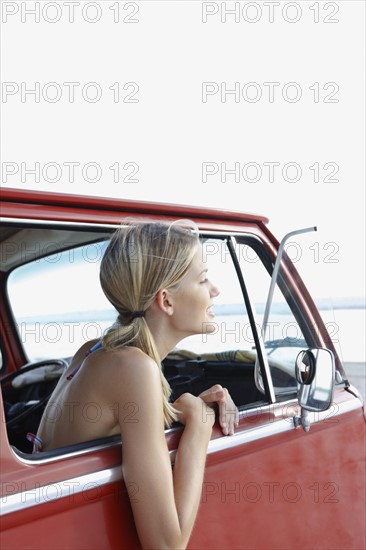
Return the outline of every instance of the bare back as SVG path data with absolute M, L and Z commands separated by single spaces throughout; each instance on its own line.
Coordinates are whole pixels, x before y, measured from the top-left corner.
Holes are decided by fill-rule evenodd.
M 111 354 L 120 356 L 120 366 L 123 370 L 123 360 L 129 350 L 121 350 L 109 352 L 101 348 L 86 356 L 90 349 L 97 341 L 95 340 L 84 344 L 75 355 L 68 369 L 64 372 L 49 401 L 45 411 L 37 434 L 43 442 L 42 450 L 48 450 L 85 441 L 120 434 L 118 411 L 121 406 L 126 408 L 126 412 L 133 416 L 133 409 L 128 406 L 128 402 L 124 403 L 123 387 L 119 393 L 119 398 L 116 403 L 115 392 L 111 394 L 109 390 L 111 385 L 115 387 L 115 368 L 109 364 L 109 358 Z M 120 376 L 118 376 L 118 382 L 120 387 Z

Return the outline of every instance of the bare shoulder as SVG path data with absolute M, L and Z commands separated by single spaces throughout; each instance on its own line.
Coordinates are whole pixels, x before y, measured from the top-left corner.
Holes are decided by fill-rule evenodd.
M 130 346 L 108 350 L 101 348 L 88 355 L 90 348 L 99 340 L 92 340 L 81 346 L 74 356 L 70 365 L 65 374 L 66 376 L 75 370 L 78 366 L 82 366 L 75 380 L 85 389 L 88 388 L 100 397 L 108 400 L 112 395 L 121 400 L 127 398 L 129 391 L 138 391 L 142 396 L 145 389 L 156 381 L 161 387 L 159 368 L 155 361 L 141 350 L 135 347 Z
M 126 438 L 130 431 L 135 444 L 139 433 L 144 433 L 145 438 L 154 433 L 160 433 L 159 437 L 164 434 L 163 405 L 163 393 L 161 381 L 160 368 L 155 361 L 137 348 L 128 347 L 105 352 L 105 359 L 110 377 L 104 387 L 110 399 L 115 403 L 119 403 L 119 410 L 120 416 L 119 420 L 122 436 Z M 133 408 L 134 413 L 133 417 L 135 424 L 126 421 L 126 409 L 130 412 Z M 154 429 L 151 424 L 155 424 Z
M 128 347 L 102 352 L 106 355 L 103 359 L 108 365 L 108 369 L 113 380 L 122 382 L 125 388 L 135 386 L 144 388 L 155 381 L 161 385 L 160 380 L 159 367 L 154 360 L 147 355 L 141 350 L 135 347 Z
M 135 366 L 138 364 L 144 365 L 146 369 L 148 365 L 156 365 L 155 361 L 139 348 L 132 346 L 125 346 L 127 347 L 115 348 L 116 349 L 105 351 L 108 355 L 109 360 L 114 364 L 121 364 L 121 362 L 127 365 Z

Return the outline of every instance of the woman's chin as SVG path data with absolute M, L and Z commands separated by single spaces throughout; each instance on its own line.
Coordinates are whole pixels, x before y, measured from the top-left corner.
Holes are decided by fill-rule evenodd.
M 218 331 L 218 325 L 213 319 L 211 320 L 205 321 L 203 324 L 203 331 L 201 331 L 205 334 L 210 334 L 217 333 Z

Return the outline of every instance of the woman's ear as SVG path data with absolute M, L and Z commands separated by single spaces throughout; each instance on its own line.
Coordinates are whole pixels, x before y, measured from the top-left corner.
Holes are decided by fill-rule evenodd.
M 156 304 L 159 309 L 165 313 L 170 316 L 173 314 L 174 310 L 173 298 L 171 293 L 166 289 L 161 289 L 156 295 L 155 300 Z

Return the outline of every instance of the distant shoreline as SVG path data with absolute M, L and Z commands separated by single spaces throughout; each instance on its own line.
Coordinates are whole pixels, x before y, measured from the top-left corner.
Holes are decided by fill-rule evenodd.
M 117 317 L 117 313 L 113 308 L 104 310 L 90 310 L 82 312 L 69 312 L 57 314 L 36 315 L 20 317 L 18 319 L 18 323 L 28 323 L 75 322 L 77 316 L 77 321 L 109 321 L 113 322 Z M 319 311 L 346 310 L 361 310 L 366 309 L 366 302 L 364 297 L 356 297 L 352 298 L 342 298 L 330 300 L 326 299 L 314 300 Z M 224 305 L 214 305 L 214 311 L 217 316 L 247 315 L 243 304 L 226 304 Z M 271 309 L 271 315 L 275 315 L 288 314 L 289 311 L 286 303 L 273 303 Z M 265 303 L 255 304 L 256 313 L 260 315 L 264 313 L 265 307 Z

